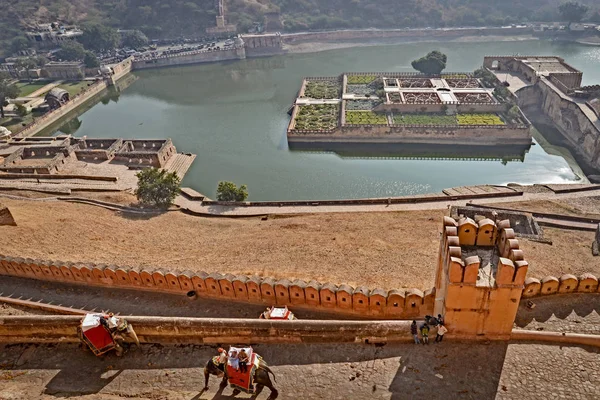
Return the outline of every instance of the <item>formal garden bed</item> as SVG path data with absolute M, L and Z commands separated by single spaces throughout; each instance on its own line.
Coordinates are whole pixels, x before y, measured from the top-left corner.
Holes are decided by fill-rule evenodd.
M 378 75 L 348 75 L 347 78 L 347 83 L 348 85 L 355 84 L 368 84 L 378 79 Z
M 378 99 L 372 100 L 366 100 L 363 99 L 359 100 L 347 100 L 345 106 L 346 110 L 353 111 L 364 110 L 368 111 L 372 110 L 376 107 L 382 103 L 382 101 Z
M 505 124 L 499 115 L 495 114 L 487 113 L 477 113 L 473 114 L 458 114 L 457 116 L 458 124 L 461 125 L 505 125 Z
M 427 113 L 407 113 L 403 114 L 397 113 L 393 113 L 393 123 L 397 125 L 449 125 L 453 126 L 460 125 L 504 125 L 504 122 L 499 115 L 488 113 L 477 113 L 450 115 Z
M 311 81 L 307 81 L 303 97 L 315 99 L 339 99 L 341 92 L 341 83 L 337 80 Z
M 307 105 L 299 106 L 299 110 L 296 116 L 294 130 L 331 130 L 336 128 L 338 124 L 339 106 L 330 104 L 325 104 L 321 105 Z
M 353 125 L 387 125 L 388 123 L 386 114 L 382 114 L 369 111 L 346 111 L 345 118 L 346 124 Z
M 393 123 L 399 125 L 458 125 L 457 117 L 455 115 L 415 113 L 405 114 L 396 114 L 396 112 L 393 116 Z

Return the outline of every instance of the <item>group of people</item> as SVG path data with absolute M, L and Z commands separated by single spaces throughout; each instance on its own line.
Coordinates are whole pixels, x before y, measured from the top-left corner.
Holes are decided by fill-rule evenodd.
M 219 364 L 224 366 L 228 363 L 234 368 L 239 371 L 245 373 L 247 372 L 247 365 L 249 361 L 249 356 L 243 348 L 238 352 L 234 350 L 229 354 L 222 348 L 218 349 L 219 356 L 218 360 Z
M 418 328 L 417 323 L 414 319 L 411 325 L 411 333 L 413 336 L 415 344 L 429 344 L 429 335 L 430 327 L 437 327 L 437 331 L 436 335 L 435 342 L 442 342 L 444 335 L 449 330 L 445 327 L 443 317 L 439 313 L 437 318 L 427 315 L 425 317 L 425 321 Z M 421 339 L 419 339 L 419 332 L 421 335 Z

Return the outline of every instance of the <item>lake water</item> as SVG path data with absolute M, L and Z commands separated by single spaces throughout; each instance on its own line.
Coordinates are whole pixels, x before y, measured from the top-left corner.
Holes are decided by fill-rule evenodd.
M 352 48 L 308 54 L 293 54 L 268 58 L 135 72 L 139 79 L 112 101 L 106 99 L 68 125 L 77 136 L 140 138 L 172 138 L 178 150 L 199 155 L 182 183 L 214 198 L 218 181 L 227 180 L 248 186 L 251 200 L 329 199 L 399 196 L 439 191 L 444 188 L 473 184 L 540 183 L 559 183 L 577 181 L 582 174 L 568 151 L 547 145 L 538 134 L 536 142 L 544 145 L 533 145 L 522 161 L 429 159 L 342 157 L 336 154 L 293 152 L 287 148 L 286 130 L 289 119 L 286 111 L 293 102 L 304 76 L 333 76 L 352 71 L 412 71 L 410 61 L 435 48 L 449 55 L 447 71 L 472 71 L 482 64 L 483 55 L 510 54 L 558 55 L 584 72 L 584 84 L 600 83 L 600 48 L 542 41 L 520 42 L 468 43 L 427 43 Z

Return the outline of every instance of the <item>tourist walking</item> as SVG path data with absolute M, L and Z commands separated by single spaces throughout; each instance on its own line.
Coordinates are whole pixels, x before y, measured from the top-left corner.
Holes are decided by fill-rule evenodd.
M 442 342 L 444 334 L 447 333 L 448 330 L 441 322 L 437 330 L 437 334 L 435 340 L 435 342 Z
M 413 336 L 415 344 L 419 344 L 420 342 L 418 337 L 418 333 L 417 324 L 415 320 L 413 320 L 411 325 L 410 327 L 411 333 Z
M 428 340 L 429 326 L 425 322 L 421 327 L 421 331 L 422 341 L 423 345 L 427 344 L 427 345 L 429 344 Z

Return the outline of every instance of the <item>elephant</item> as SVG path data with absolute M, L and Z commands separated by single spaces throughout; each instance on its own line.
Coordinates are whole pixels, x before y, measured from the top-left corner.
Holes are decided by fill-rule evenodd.
M 125 350 L 125 348 L 129 348 L 131 344 L 135 343 L 138 348 L 140 343 L 136 333 L 131 324 L 123 319 L 122 323 L 117 330 L 112 333 L 113 338 L 115 342 L 115 348 L 117 356 L 122 356 Z
M 260 363 L 254 374 L 254 382 L 256 390 L 253 397 L 256 398 L 262 391 L 266 387 L 270 389 L 271 393 L 267 400 L 275 400 L 278 396 L 278 392 L 271 380 L 269 374 L 273 375 L 273 378 L 276 383 L 275 375 L 263 359 L 261 359 Z M 222 376 L 223 379 L 220 385 L 223 387 L 227 384 L 228 379 L 224 370 L 220 368 L 218 364 L 211 358 L 206 364 L 204 369 L 205 385 L 204 390 L 208 390 L 209 388 L 208 384 L 210 375 Z M 240 389 L 234 389 L 233 395 L 236 395 L 240 393 Z

